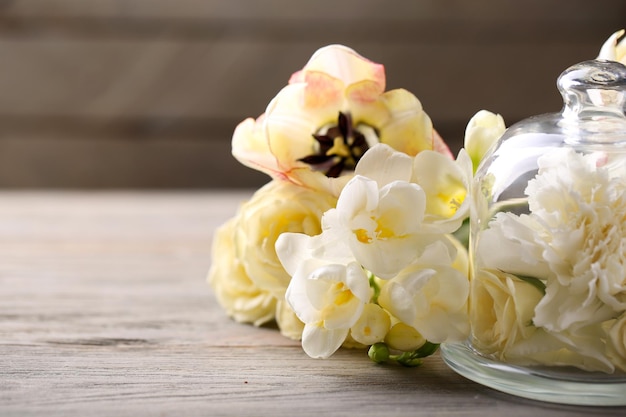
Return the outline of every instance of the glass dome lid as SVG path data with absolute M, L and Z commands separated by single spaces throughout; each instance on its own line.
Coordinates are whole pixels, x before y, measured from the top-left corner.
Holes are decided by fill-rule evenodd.
M 460 374 L 490 387 L 519 396 L 559 403 L 593 405 L 626 405 L 626 219 L 626 66 L 609 60 L 591 60 L 575 65 L 562 72 L 557 83 L 565 104 L 560 112 L 530 117 L 508 128 L 479 165 L 473 182 L 469 248 L 471 271 L 469 305 L 471 333 L 465 344 L 442 346 L 444 360 Z
M 563 98 L 564 106 L 560 112 L 534 116 L 510 126 L 485 157 L 475 175 L 476 193 L 475 197 L 479 200 L 487 198 L 489 205 L 507 202 L 516 206 L 524 197 L 524 190 L 527 182 L 537 174 L 537 159 L 553 149 L 564 147 L 573 148 L 576 152 L 588 153 L 595 152 L 626 153 L 626 66 L 614 61 L 602 60 L 590 60 L 572 66 L 563 72 L 558 79 L 557 86 Z

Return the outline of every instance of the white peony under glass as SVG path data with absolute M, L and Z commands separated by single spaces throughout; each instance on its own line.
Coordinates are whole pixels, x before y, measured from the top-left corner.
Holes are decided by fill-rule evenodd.
M 472 193 L 470 252 L 471 264 L 470 316 L 471 336 L 465 343 L 442 345 L 442 355 L 447 364 L 461 375 L 492 388 L 522 397 L 559 403 L 607 406 L 626 405 L 626 115 L 626 66 L 613 61 L 593 60 L 574 65 L 562 73 L 557 83 L 565 103 L 561 112 L 532 117 L 510 127 L 486 155 L 476 173 Z

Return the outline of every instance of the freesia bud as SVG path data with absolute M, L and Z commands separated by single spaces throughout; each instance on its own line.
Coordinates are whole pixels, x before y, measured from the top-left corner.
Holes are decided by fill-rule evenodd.
M 383 343 L 376 343 L 369 348 L 368 355 L 371 360 L 377 363 L 386 363 L 389 359 L 390 354 L 387 346 Z
M 390 330 L 385 338 L 385 342 L 393 349 L 404 351 L 413 351 L 423 346 L 426 340 L 416 329 L 402 322 L 397 322 Z
M 388 313 L 376 304 L 369 303 L 365 305 L 361 316 L 351 328 L 351 336 L 358 342 L 366 345 L 370 345 L 382 341 L 390 328 L 391 322 Z
M 474 173 L 479 164 L 491 146 L 496 142 L 506 129 L 505 123 L 501 115 L 492 113 L 485 110 L 481 110 L 474 115 L 470 120 L 466 128 L 464 142 L 464 146 L 472 161 Z

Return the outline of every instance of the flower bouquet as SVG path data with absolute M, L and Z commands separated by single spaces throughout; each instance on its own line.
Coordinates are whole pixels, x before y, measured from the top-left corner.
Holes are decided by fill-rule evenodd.
M 469 330 L 467 304 L 469 291 L 467 251 L 453 233 L 460 229 L 469 214 L 469 189 L 473 168 L 470 158 L 464 149 L 455 160 L 415 96 L 404 89 L 385 91 L 384 66 L 371 62 L 345 46 L 333 45 L 319 49 L 301 71 L 296 72 L 259 118 L 244 120 L 236 129 L 232 140 L 233 154 L 241 163 L 269 174 L 273 179 L 240 208 L 238 214 L 217 231 L 209 280 L 221 304 L 234 319 L 259 325 L 274 319 L 283 335 L 301 340 L 305 352 L 313 357 L 327 358 L 341 346 L 362 347 L 374 346 L 371 355 L 376 362 L 395 358 L 404 365 L 418 365 L 419 358 L 433 353 L 440 342 L 465 340 Z M 504 122 L 484 112 L 474 121 L 470 136 L 484 135 L 483 122 L 492 118 L 502 126 L 492 132 L 493 137 L 504 131 Z
M 271 178 L 216 232 L 208 280 L 221 306 L 237 321 L 260 325 L 274 321 L 283 335 L 301 341 L 304 351 L 313 358 L 327 358 L 341 347 L 368 349 L 371 360 L 417 367 L 442 344 L 458 347 L 468 341 L 482 354 L 499 360 L 555 366 L 574 366 L 587 371 L 623 369 L 626 358 L 626 300 L 625 259 L 626 167 L 622 159 L 602 161 L 602 152 L 591 155 L 566 148 L 543 156 L 525 173 L 530 175 L 521 213 L 502 208 L 494 212 L 492 202 L 484 203 L 484 189 L 493 190 L 493 176 L 484 175 L 485 167 L 496 159 L 501 137 L 518 131 L 507 129 L 501 116 L 482 109 L 468 121 L 463 147 L 455 157 L 435 129 L 417 97 L 403 89 L 385 91 L 385 68 L 342 45 L 331 45 L 316 51 L 302 70 L 295 72 L 260 117 L 245 119 L 234 131 L 231 152 L 240 163 L 268 174 Z M 618 42 L 624 31 L 613 34 L 601 49 L 598 62 L 619 61 L 626 65 L 626 41 Z M 594 273 L 593 286 L 587 273 L 567 282 L 577 265 Z M 472 245 L 468 245 L 467 232 L 470 214 L 472 218 Z M 570 264 L 558 252 L 562 246 L 570 250 Z M 585 223 L 578 236 L 569 238 L 566 233 Z M 594 316 L 593 329 L 583 332 L 588 318 Z M 612 108 L 623 116 L 623 101 Z M 580 242 L 587 252 L 574 250 Z M 592 266 L 601 261 L 604 269 Z

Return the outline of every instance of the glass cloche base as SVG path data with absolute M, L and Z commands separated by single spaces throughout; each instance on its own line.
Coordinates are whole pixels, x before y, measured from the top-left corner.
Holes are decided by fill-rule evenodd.
M 449 367 L 463 377 L 493 389 L 524 398 L 562 404 L 596 406 L 621 406 L 626 405 L 626 373 L 609 375 L 601 373 L 586 372 L 575 369 L 569 369 L 550 367 L 526 367 L 512 365 L 494 360 L 481 355 L 465 344 L 442 344 L 441 349 L 442 357 Z

